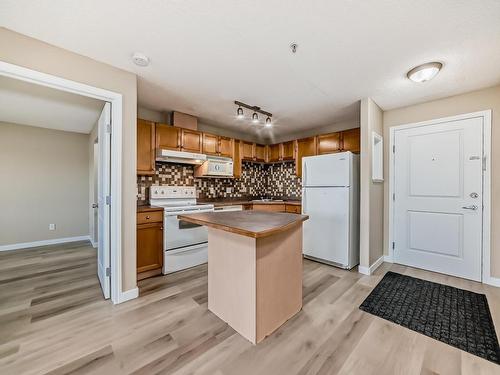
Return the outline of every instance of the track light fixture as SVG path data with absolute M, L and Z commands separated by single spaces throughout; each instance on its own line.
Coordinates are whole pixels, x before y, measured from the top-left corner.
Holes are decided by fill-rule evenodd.
M 237 110 L 237 116 L 235 116 L 239 119 L 243 119 L 244 117 L 244 113 L 242 108 L 241 107 L 240 105 Z
M 268 112 L 261 109 L 260 107 L 256 106 L 252 106 L 242 102 L 237 101 L 233 102 L 238 106 L 237 111 L 237 116 L 235 116 L 239 119 L 243 119 L 244 117 L 244 113 L 243 108 L 249 109 L 253 112 L 252 115 L 252 123 L 256 124 L 259 123 L 259 117 L 258 115 L 259 113 L 264 115 L 267 116 L 265 122 L 266 127 L 268 127 L 272 126 L 272 114 Z

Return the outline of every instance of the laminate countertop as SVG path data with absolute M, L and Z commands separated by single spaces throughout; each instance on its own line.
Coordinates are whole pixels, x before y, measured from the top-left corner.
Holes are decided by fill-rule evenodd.
M 287 213 L 280 213 L 246 210 L 244 211 L 222 212 L 214 212 L 184 215 L 179 215 L 178 218 L 185 221 L 201 225 L 254 238 L 258 238 L 270 236 L 287 230 L 296 225 L 299 225 L 310 217 L 307 215 L 303 215 Z
M 298 200 L 288 200 L 276 201 L 278 200 L 270 201 L 266 201 L 243 199 L 237 199 L 231 198 L 229 199 L 204 199 L 198 200 L 198 203 L 205 203 L 212 204 L 216 207 L 235 205 L 268 205 L 286 204 L 289 205 L 300 206 L 302 201 Z

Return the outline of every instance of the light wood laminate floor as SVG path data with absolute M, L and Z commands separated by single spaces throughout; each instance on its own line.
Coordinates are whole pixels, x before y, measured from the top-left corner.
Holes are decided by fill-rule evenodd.
M 381 266 L 373 276 L 363 276 L 354 271 L 344 271 L 304 259 L 304 305 L 302 310 L 272 335 L 255 347 L 207 310 L 207 265 L 169 275 L 140 281 L 140 298 L 115 306 L 102 298 L 96 275 L 96 250 L 82 243 L 0 253 L 0 374 L 218 374 L 273 374 L 478 374 L 500 374 L 499 366 L 407 329 L 360 311 L 358 307 L 387 270 L 398 272 L 487 294 L 490 307 L 498 332 L 500 325 L 500 289 L 460 279 L 386 263 Z

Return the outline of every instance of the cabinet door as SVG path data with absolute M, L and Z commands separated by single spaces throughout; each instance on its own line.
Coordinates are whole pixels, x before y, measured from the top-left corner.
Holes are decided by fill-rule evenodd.
M 284 203 L 282 204 L 254 204 L 253 206 L 253 210 L 257 211 L 276 212 L 285 212 L 285 205 Z
M 282 159 L 285 160 L 294 160 L 295 157 L 294 152 L 295 145 L 295 141 L 287 141 L 289 142 L 284 142 L 282 145 Z
M 265 162 L 266 160 L 266 147 L 265 145 L 255 144 L 255 151 L 254 158 L 256 161 Z
M 220 136 L 219 139 L 219 152 L 220 156 L 229 157 L 233 158 L 233 146 L 234 140 L 231 138 Z
M 153 175 L 155 172 L 155 123 L 153 122 L 140 119 L 137 119 L 137 175 Z
M 159 124 L 157 123 L 155 127 L 156 133 L 156 148 L 159 149 L 180 150 L 180 141 L 181 129 L 170 125 L 164 124 Z
M 137 252 L 137 272 L 139 273 L 156 269 L 163 267 L 163 223 L 153 223 L 151 224 L 142 224 L 137 226 L 137 236 L 136 240 Z
M 242 149 L 240 141 L 235 139 L 233 142 L 233 174 L 234 178 L 240 178 L 241 176 L 242 169 L 241 154 L 241 149 Z
M 350 151 L 354 153 L 359 153 L 360 151 L 360 128 L 356 128 L 348 130 L 342 132 L 342 150 L 345 151 Z
M 297 176 L 301 177 L 302 171 L 302 159 L 303 157 L 316 155 L 316 137 L 311 137 L 297 140 L 297 144 L 296 167 L 296 172 Z
M 317 137 L 317 152 L 320 156 L 320 154 L 326 154 L 340 152 L 341 150 L 341 140 L 340 131 L 335 133 L 325 134 Z
M 202 153 L 202 134 L 197 131 L 186 129 L 182 129 L 182 142 L 181 146 L 182 151 L 197 153 Z
M 203 132 L 202 150 L 203 154 L 218 155 L 219 150 L 218 149 L 218 136 L 212 134 L 204 133 Z
M 282 145 L 280 144 L 273 144 L 275 145 L 270 145 L 268 148 L 268 153 L 269 153 L 268 157 L 268 161 L 271 162 L 276 162 L 282 160 Z
M 254 144 L 246 141 L 241 141 L 241 158 L 245 160 L 253 160 L 254 156 L 254 150 L 253 152 L 254 146 L 253 148 Z

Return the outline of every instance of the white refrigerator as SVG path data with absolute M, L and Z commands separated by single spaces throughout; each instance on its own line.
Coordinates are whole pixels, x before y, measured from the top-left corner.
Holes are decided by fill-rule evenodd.
M 304 221 L 303 232 L 303 253 L 305 257 L 318 261 L 343 268 L 350 269 L 359 264 L 359 156 L 347 151 L 341 153 L 304 157 L 302 161 L 302 213 L 309 216 L 309 220 Z

